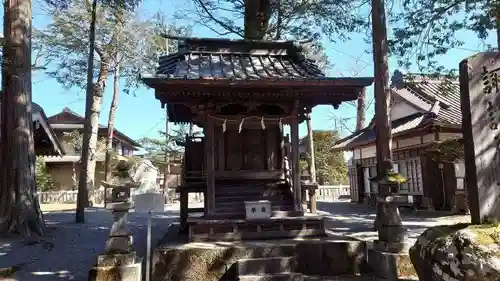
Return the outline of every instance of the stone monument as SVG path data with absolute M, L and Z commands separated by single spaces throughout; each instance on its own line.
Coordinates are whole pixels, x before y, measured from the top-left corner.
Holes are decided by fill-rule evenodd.
M 134 181 L 139 183 L 138 187 L 134 189 L 133 196 L 134 207 L 136 212 L 165 212 L 165 197 L 157 183 L 158 173 L 158 169 L 148 160 L 140 160 L 132 169 L 133 173 L 132 177 Z
M 487 52 L 477 54 L 464 60 L 460 64 L 460 85 L 462 120 L 462 131 L 464 143 L 465 183 L 472 223 L 479 223 L 486 218 L 496 220 L 500 219 L 500 157 L 498 149 L 500 142 L 500 94 L 499 82 L 500 66 L 500 52 Z
M 373 177 L 371 180 L 377 183 L 379 194 L 377 201 L 377 213 L 376 226 L 378 233 L 378 240 L 374 241 L 373 248 L 368 251 L 368 260 L 372 268 L 380 277 L 392 280 L 398 280 L 402 278 L 416 275 L 410 260 L 409 253 L 410 244 L 406 242 L 407 238 L 406 230 L 403 225 L 399 211 L 398 205 L 406 200 L 404 196 L 400 196 L 393 194 L 397 191 L 399 184 L 406 182 L 407 179 L 392 170 L 388 170 L 384 175 Z
M 128 177 L 117 177 L 114 182 L 109 182 L 103 181 L 102 184 L 107 188 L 112 188 L 112 202 L 105 208 L 111 209 L 114 219 L 108 239 L 105 244 L 105 248 L 103 254 L 99 255 L 97 261 L 97 265 L 90 270 L 89 275 L 89 280 L 94 281 L 140 281 L 142 274 L 142 259 L 137 257 L 135 252 L 132 247 L 132 234 L 128 227 L 127 214 L 133 205 L 130 200 L 131 196 L 131 189 L 139 187 L 139 183 L 134 182 Z M 116 165 L 124 169 L 128 166 L 123 164 Z

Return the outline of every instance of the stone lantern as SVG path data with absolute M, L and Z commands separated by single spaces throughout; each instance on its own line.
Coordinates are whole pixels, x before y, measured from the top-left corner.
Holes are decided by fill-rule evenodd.
M 377 272 L 380 277 L 392 280 L 413 275 L 414 272 L 406 273 L 400 270 L 401 267 L 405 267 L 409 264 L 412 268 L 408 252 L 410 245 L 406 242 L 407 238 L 407 234 L 402 222 L 398 207 L 400 203 L 406 202 L 406 197 L 402 196 L 396 195 L 399 185 L 408 181 L 405 177 L 390 169 L 384 174 L 370 179 L 378 185 L 377 214 L 375 225 L 378 232 L 378 239 L 374 241 L 373 248 L 369 253 L 369 261 L 372 268 Z
M 108 239 L 105 244 L 104 253 L 98 256 L 97 266 L 90 270 L 89 280 L 123 281 L 128 280 L 141 281 L 141 259 L 137 257 L 132 245 L 132 234 L 128 227 L 127 215 L 129 211 L 133 206 L 131 199 L 131 189 L 139 187 L 139 184 L 132 181 L 130 177 L 122 176 L 116 176 L 113 182 L 102 181 L 102 185 L 106 188 L 112 188 L 112 194 L 111 203 L 107 204 L 106 208 L 111 210 L 113 215 L 114 220 L 109 235 Z M 123 171 L 128 165 L 118 163 L 118 173 L 123 173 Z

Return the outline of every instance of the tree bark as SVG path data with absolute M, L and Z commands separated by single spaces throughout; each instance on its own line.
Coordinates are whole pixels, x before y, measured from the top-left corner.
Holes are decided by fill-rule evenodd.
M 96 107 L 101 100 L 98 96 L 94 96 L 94 92 L 96 92 L 97 88 L 93 83 L 94 49 L 95 51 L 95 36 L 96 26 L 97 0 L 93 0 L 92 5 L 92 12 L 89 34 L 89 54 L 88 61 L 86 98 L 85 119 L 82 147 L 82 152 L 80 162 L 80 169 L 76 210 L 75 219 L 77 223 L 81 223 L 85 222 L 85 207 L 89 205 L 89 200 L 88 196 L 89 192 L 89 187 L 93 189 L 95 169 L 95 160 L 93 160 L 91 148 L 96 148 L 97 140 L 97 135 L 93 137 L 94 128 L 92 119 L 95 118 L 92 109 Z M 97 123 L 98 121 L 100 107 L 97 113 Z
M 372 18 L 374 73 L 375 87 L 374 85 L 375 105 L 375 119 L 377 175 L 382 175 L 386 173 L 388 169 L 392 169 L 392 140 L 391 125 L 389 116 L 390 98 L 388 59 L 388 49 L 386 23 L 385 10 L 385 5 L 384 0 L 372 0 Z M 380 229 L 380 221 L 383 214 L 383 206 L 377 203 L 377 211 L 374 226 L 376 230 Z M 378 195 L 387 195 L 388 190 L 378 187 Z
M 266 33 L 268 28 L 271 9 L 270 4 L 270 0 L 244 0 L 245 7 L 244 24 L 244 33 L 245 39 L 258 40 L 263 39 Z
M 388 49 L 386 23 L 385 8 L 384 0 L 372 0 L 373 49 L 374 67 L 374 78 L 375 112 L 376 140 L 376 149 L 377 171 L 378 175 L 384 174 L 390 166 L 392 159 L 392 137 L 390 120 L 389 116 L 390 98 L 388 61 Z
M 2 81 L 1 119 L 0 132 L 1 139 L 0 152 L 1 169 L 0 180 L 0 233 L 13 233 L 28 236 L 35 234 L 40 236 L 44 236 L 44 223 L 37 196 L 37 190 L 35 178 L 35 155 L 33 133 L 32 110 L 31 63 L 31 55 L 32 5 L 31 0 L 5 0 L 4 5 L 4 32 L 5 38 L 3 50 Z
M 120 68 L 120 64 L 119 59 L 117 53 L 116 59 L 116 63 L 115 70 L 113 78 L 113 94 L 112 101 L 110 107 L 108 121 L 108 130 L 106 142 L 106 148 L 105 169 L 105 181 L 109 180 L 111 177 L 111 162 L 113 146 L 114 128 L 115 118 L 119 96 L 119 86 Z
M 357 107 L 356 126 L 356 131 L 362 130 L 365 126 L 366 118 L 366 89 L 363 89 L 363 90 L 358 98 L 357 103 Z

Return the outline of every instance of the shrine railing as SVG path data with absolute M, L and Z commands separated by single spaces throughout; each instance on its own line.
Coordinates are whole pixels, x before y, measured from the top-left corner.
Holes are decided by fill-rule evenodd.
M 332 202 L 348 200 L 351 198 L 350 189 L 349 185 L 320 185 L 317 191 L 316 190 L 317 201 L 325 201 Z
M 65 203 L 69 204 L 77 202 L 77 197 L 78 191 L 63 190 L 61 191 L 54 191 L 38 192 L 39 204 L 61 204 Z M 94 196 L 95 194 L 95 203 L 99 204 L 103 203 L 104 195 L 104 190 L 96 190 Z

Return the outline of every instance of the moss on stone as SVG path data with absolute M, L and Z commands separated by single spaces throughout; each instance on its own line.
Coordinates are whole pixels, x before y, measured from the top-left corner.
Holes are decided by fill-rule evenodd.
M 475 240 L 479 245 L 483 245 L 500 244 L 500 224 L 484 224 L 482 225 L 470 225 L 467 229 L 471 231 L 471 233 L 475 234 L 476 236 L 476 240 Z
M 397 259 L 397 272 L 399 277 L 409 277 L 416 276 L 417 274 L 409 256 L 410 255 L 399 255 Z

